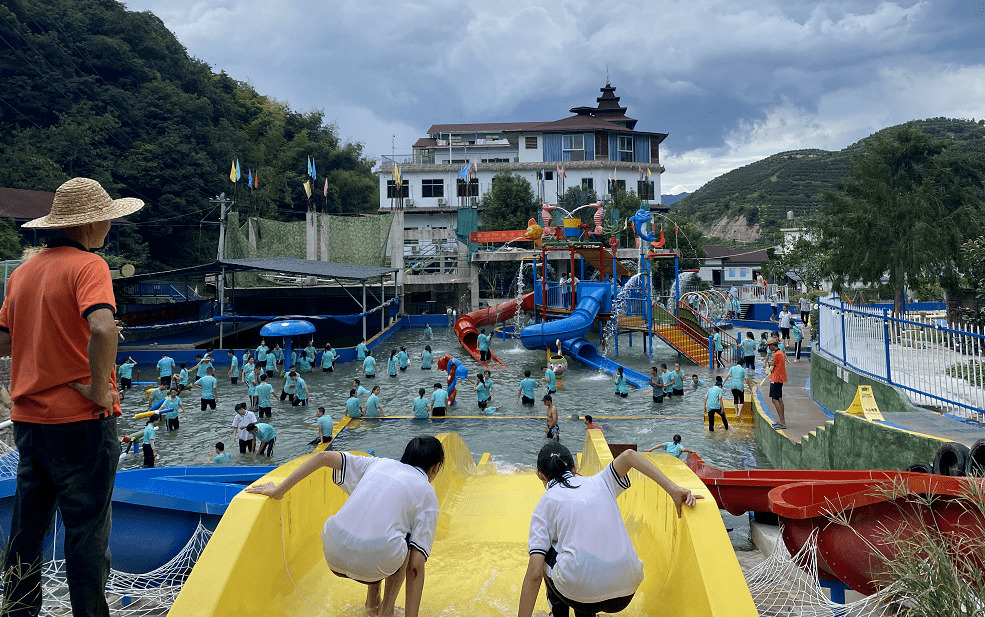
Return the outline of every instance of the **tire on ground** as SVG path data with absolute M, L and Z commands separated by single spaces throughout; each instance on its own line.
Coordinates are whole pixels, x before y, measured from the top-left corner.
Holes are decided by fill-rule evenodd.
M 963 444 L 956 442 L 944 442 L 940 447 L 935 455 L 933 463 L 933 473 L 948 476 L 963 476 L 965 472 L 966 461 L 969 453 L 969 448 Z
M 980 439 L 971 446 L 966 461 L 966 476 L 985 476 L 985 439 Z
M 911 472 L 920 473 L 924 473 L 928 474 L 933 473 L 933 469 L 931 464 L 921 462 L 911 464 L 906 471 Z

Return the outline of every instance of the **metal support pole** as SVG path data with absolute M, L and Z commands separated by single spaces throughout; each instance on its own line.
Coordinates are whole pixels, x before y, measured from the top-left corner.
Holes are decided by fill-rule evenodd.
M 366 285 L 364 280 L 362 283 L 362 308 L 361 312 L 363 313 L 362 320 L 362 340 L 364 343 L 367 339 L 367 322 L 365 313 L 366 311 Z
M 847 334 L 845 330 L 845 310 L 844 303 L 842 300 L 841 305 L 841 314 L 842 336 L 841 335 L 842 342 L 843 362 L 847 367 L 847 347 L 846 342 Z
M 385 280 L 383 276 L 381 276 L 381 306 L 380 310 L 381 316 L 381 333 L 386 327 L 386 309 L 384 305 L 385 303 Z
M 674 262 L 675 276 L 675 299 L 673 312 L 675 316 L 679 317 L 678 308 L 678 304 L 680 301 L 680 277 L 679 258 L 675 252 Z
M 891 377 L 890 356 L 890 338 L 889 317 L 889 313 L 888 309 L 883 309 L 883 327 L 886 370 L 886 374 L 887 382 L 891 384 L 894 382 Z
M 224 258 L 225 238 L 225 231 L 228 213 L 231 207 L 234 202 L 226 198 L 224 192 L 215 198 L 210 200 L 211 203 L 220 205 L 220 230 L 217 254 L 217 261 L 221 262 Z M 225 268 L 222 267 L 217 285 L 219 300 L 219 315 L 222 316 L 224 311 Z M 219 341 L 219 348 L 221 349 L 223 345 L 224 329 L 224 322 L 220 320 Z
M 709 369 L 713 370 L 716 366 L 716 361 L 715 363 L 713 336 L 709 336 L 708 339 L 709 365 Z

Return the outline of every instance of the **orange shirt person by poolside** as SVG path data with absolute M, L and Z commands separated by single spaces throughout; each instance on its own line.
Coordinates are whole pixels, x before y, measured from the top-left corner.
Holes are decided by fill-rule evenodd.
M 584 423 L 586 426 L 586 431 L 592 429 L 603 430 L 601 426 L 593 422 L 593 417 L 590 415 L 586 415 L 584 418 Z
M 787 382 L 786 366 L 785 368 L 786 358 L 785 353 L 779 349 L 779 340 L 775 336 L 766 343 L 772 356 L 766 365 L 770 376 L 770 394 L 777 416 L 777 421 L 771 426 L 775 429 L 786 429 L 784 411 L 784 405 L 782 399 L 782 385 Z

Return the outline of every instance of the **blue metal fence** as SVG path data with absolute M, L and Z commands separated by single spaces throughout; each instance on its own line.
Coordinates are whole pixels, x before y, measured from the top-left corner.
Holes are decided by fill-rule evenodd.
M 819 321 L 818 348 L 860 373 L 905 390 L 914 403 L 978 421 L 985 421 L 985 335 L 980 328 L 968 325 L 948 325 L 945 321 L 923 313 L 911 312 L 902 317 L 892 315 L 888 309 L 847 304 L 835 297 L 819 301 Z

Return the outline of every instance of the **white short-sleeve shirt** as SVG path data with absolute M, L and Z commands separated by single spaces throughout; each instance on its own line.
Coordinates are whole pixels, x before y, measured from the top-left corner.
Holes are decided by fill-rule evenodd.
M 343 452 L 342 468 L 333 472 L 333 480 L 350 496 L 338 512 L 325 521 L 322 537 L 326 562 L 332 570 L 362 582 L 376 582 L 384 579 L 399 569 L 407 555 L 408 548 L 414 548 L 428 558 L 433 545 L 439 512 L 436 496 L 424 470 L 390 459 L 359 456 Z
M 531 520 L 528 548 L 530 554 L 540 553 L 546 555 L 552 547 L 557 553 L 555 565 L 546 569 L 557 590 L 566 598 L 583 603 L 592 603 L 632 595 L 643 581 L 643 566 L 633 546 L 615 500 L 630 484 L 628 476 L 618 477 L 611 463 L 599 473 L 589 477 L 567 475 L 570 489 L 552 480 L 535 509 Z
M 246 441 L 253 439 L 253 436 L 245 428 L 251 423 L 257 423 L 257 419 L 255 415 L 252 411 L 246 411 L 246 413 L 242 415 L 235 413 L 232 422 L 231 427 L 237 430 L 237 436 L 239 440 Z

